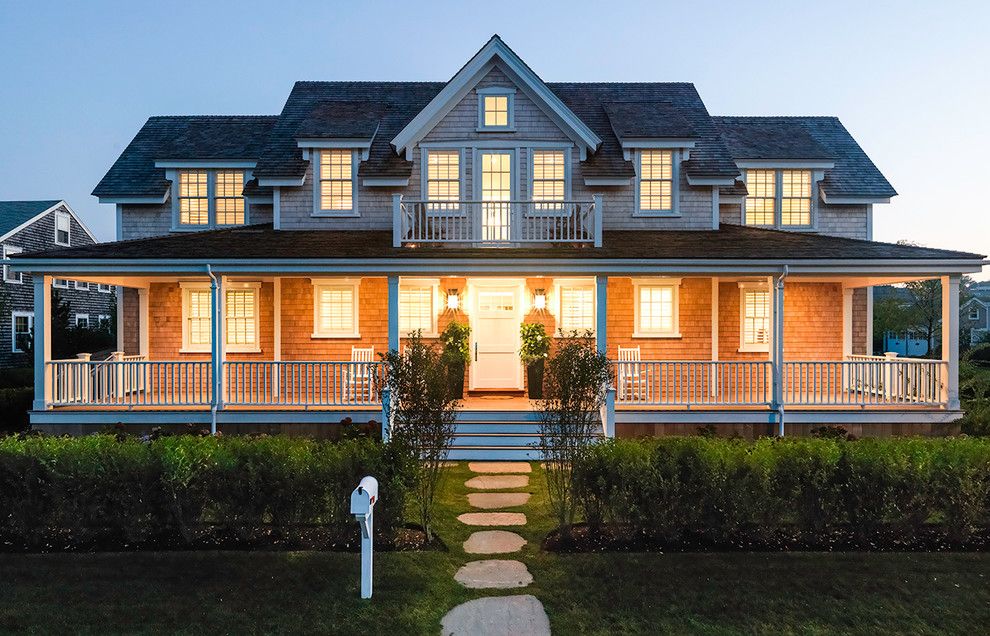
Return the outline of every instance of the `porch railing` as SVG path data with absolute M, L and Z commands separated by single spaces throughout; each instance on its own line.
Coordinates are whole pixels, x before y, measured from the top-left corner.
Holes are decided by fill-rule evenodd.
M 881 356 L 857 356 L 841 361 L 784 361 L 782 368 L 783 402 L 790 405 L 854 406 L 885 405 L 941 405 L 944 400 L 944 384 L 946 373 L 946 363 L 940 360 L 888 358 Z
M 732 406 L 769 405 L 772 399 L 772 364 L 766 361 L 622 361 L 614 363 L 616 399 L 618 405 L 665 406 L 719 405 Z
M 225 373 L 225 404 L 244 406 L 313 406 L 317 407 L 348 406 L 373 406 L 381 404 L 379 393 L 380 381 L 383 365 L 379 362 L 357 362 L 229 361 L 224 363 Z
M 409 243 L 502 245 L 520 243 L 571 243 L 601 245 L 601 198 L 597 196 L 591 201 L 536 202 L 532 201 L 404 201 L 397 194 L 393 204 L 394 242 L 396 247 Z
M 135 355 L 106 361 L 68 360 L 51 361 L 46 365 L 51 384 L 50 406 L 203 406 L 212 403 L 212 364 L 208 361 L 149 361 Z

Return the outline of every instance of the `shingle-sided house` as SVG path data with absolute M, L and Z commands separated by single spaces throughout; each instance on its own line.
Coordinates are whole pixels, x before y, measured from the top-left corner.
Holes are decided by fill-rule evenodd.
M 982 255 L 871 241 L 873 209 L 897 194 L 838 119 L 831 117 L 712 117 L 691 83 L 546 83 L 496 35 L 446 82 L 298 82 L 277 117 L 154 117 L 148 120 L 93 192 L 116 207 L 119 242 L 16 257 L 15 270 L 36 274 L 36 313 L 47 312 L 45 292 L 52 278 L 70 276 L 121 287 L 124 360 L 110 366 L 51 360 L 41 346 L 33 424 L 43 427 L 212 423 L 226 431 L 331 427 L 345 418 L 381 421 L 381 397 L 367 379 L 380 371 L 376 357 L 416 330 L 432 338 L 454 318 L 471 326 L 471 355 L 455 457 L 522 457 L 529 453 L 536 420 L 522 394 L 526 379 L 518 355 L 520 322 L 542 322 L 552 331 L 591 330 L 601 351 L 617 362 L 602 423 L 605 436 L 691 432 L 709 422 L 751 434 L 803 434 L 821 424 L 841 424 L 862 435 L 949 430 L 960 414 L 957 390 L 957 329 L 945 330 L 947 360 L 891 360 L 871 355 L 870 286 L 923 278 L 942 278 L 948 315 L 957 316 L 960 275 L 981 270 Z
M 990 332 L 990 294 L 978 294 L 969 299 L 962 307 L 962 326 L 969 334 L 969 344 L 974 345 L 984 342 Z
M 98 242 L 64 200 L 37 200 L 33 201 L 0 201 L 0 258 L 6 259 L 17 254 L 92 245 Z M 34 288 L 31 274 L 17 271 L 5 263 L 0 284 L 0 368 L 31 365 L 32 361 L 27 351 L 34 324 Z M 70 323 L 92 327 L 110 324 L 114 290 L 108 285 L 59 277 L 51 280 L 51 286 L 58 291 L 59 297 L 70 305 Z

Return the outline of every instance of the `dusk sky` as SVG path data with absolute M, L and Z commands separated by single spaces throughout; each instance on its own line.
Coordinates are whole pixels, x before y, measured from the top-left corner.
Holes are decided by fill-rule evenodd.
M 235 3 L 109 2 L 0 2 L 0 199 L 66 199 L 101 240 L 114 238 L 114 208 L 97 202 L 89 193 L 148 117 L 165 114 L 278 114 L 295 80 L 447 80 L 496 31 L 546 81 L 693 81 L 713 115 L 837 115 L 900 193 L 890 205 L 875 206 L 875 237 L 990 254 L 990 216 L 987 203 L 990 87 L 990 2 L 920 2 L 916 4 L 877 2 L 772 3 L 622 2 L 374 2 L 239 2 Z

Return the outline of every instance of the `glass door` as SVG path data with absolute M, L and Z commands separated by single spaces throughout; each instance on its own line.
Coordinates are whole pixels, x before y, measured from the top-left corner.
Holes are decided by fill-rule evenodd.
M 509 241 L 511 236 L 511 213 L 510 202 L 512 198 L 512 159 L 513 155 L 511 151 L 481 151 L 481 158 L 481 240 L 486 242 Z

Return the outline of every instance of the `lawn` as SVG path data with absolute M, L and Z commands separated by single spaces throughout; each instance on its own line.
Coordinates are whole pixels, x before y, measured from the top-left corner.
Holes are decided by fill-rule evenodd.
M 451 576 L 468 559 L 459 545 L 471 532 L 454 518 L 466 509 L 463 482 L 469 475 L 464 464 L 451 469 L 438 513 L 437 532 L 450 548 L 448 552 L 377 553 L 375 598 L 368 603 L 358 600 L 358 557 L 354 554 L 306 552 L 282 553 L 209 552 L 52 555 L 0 555 L 0 631 L 96 633 L 238 633 L 287 632 L 436 634 L 443 614 L 457 603 L 483 595 L 459 588 Z M 553 525 L 544 512 L 541 477 L 537 469 L 529 489 L 535 494 L 526 511 L 531 521 L 523 533 L 530 542 L 521 556 L 536 579 L 528 590 L 545 604 L 555 633 L 808 633 L 981 633 L 990 621 L 990 554 L 823 554 L 819 553 L 623 554 L 559 555 L 539 552 L 539 541 Z

